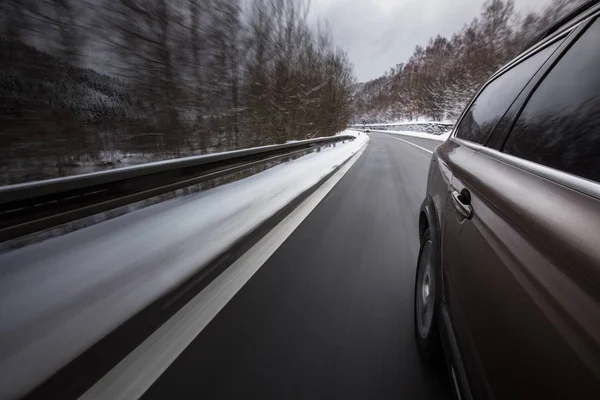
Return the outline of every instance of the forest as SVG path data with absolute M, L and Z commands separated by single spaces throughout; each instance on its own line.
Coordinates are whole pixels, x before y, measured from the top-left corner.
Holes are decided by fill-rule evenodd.
M 352 116 L 353 70 L 346 53 L 335 45 L 325 25 L 308 23 L 309 1 L 296 0 L 2 0 L 0 6 L 0 184 L 8 184 L 101 169 L 127 163 L 142 162 L 331 135 L 345 129 Z
M 522 15 L 515 11 L 515 0 L 487 0 L 483 5 L 480 16 L 475 18 L 460 31 L 448 38 L 438 35 L 431 38 L 426 46 L 416 46 L 414 53 L 406 62 L 397 64 L 381 77 L 355 86 L 354 95 L 354 123 L 366 122 L 375 123 L 421 120 L 446 121 L 455 121 L 466 104 L 493 73 L 531 45 L 549 27 L 563 15 L 581 4 L 585 0 L 554 0 L 541 12 Z

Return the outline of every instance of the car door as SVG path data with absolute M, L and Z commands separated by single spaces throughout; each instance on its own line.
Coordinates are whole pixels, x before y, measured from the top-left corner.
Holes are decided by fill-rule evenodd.
M 554 43 L 510 69 L 490 84 L 491 94 L 484 98 L 485 89 L 459 124 L 447 161 L 453 173 L 443 218 L 443 265 L 446 283 L 446 301 L 472 390 L 476 398 L 518 399 L 545 398 L 597 398 L 600 374 L 600 202 L 600 106 L 600 25 L 595 22 L 589 27 L 581 25 L 567 40 Z M 502 96 L 494 93 L 493 83 L 506 87 L 515 83 L 511 78 L 524 74 L 534 92 L 515 93 L 514 99 L 524 98 L 522 107 L 516 100 L 518 118 L 508 136 L 493 121 L 498 113 L 508 109 Z M 483 146 L 493 134 L 493 143 L 506 143 L 495 149 Z M 544 68 L 531 80 L 531 70 L 539 68 L 545 62 Z M 487 125 L 498 128 L 490 133 L 480 127 Z M 499 112 L 486 111 L 493 105 Z

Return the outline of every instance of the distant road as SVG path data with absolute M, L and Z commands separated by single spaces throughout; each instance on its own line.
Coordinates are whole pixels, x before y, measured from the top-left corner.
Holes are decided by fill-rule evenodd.
M 370 144 L 352 168 L 258 271 L 146 392 L 142 399 L 188 399 L 197 398 L 222 399 L 451 399 L 449 383 L 444 370 L 432 371 L 420 361 L 414 344 L 412 303 L 416 259 L 418 251 L 418 209 L 424 197 L 430 153 L 441 142 L 397 135 L 372 133 Z

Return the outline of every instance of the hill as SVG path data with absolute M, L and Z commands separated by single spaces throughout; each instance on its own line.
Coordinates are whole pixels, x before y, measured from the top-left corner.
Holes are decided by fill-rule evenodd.
M 116 78 L 101 74 L 93 70 L 74 67 L 44 52 L 20 42 L 0 38 L 0 98 L 2 102 L 2 116 L 24 110 L 32 111 L 42 107 L 57 110 L 68 110 L 72 115 L 88 122 L 100 122 L 117 118 L 125 118 L 133 103 L 124 83 Z
M 473 20 L 460 31 L 448 38 L 437 35 L 424 47 L 416 46 L 414 53 L 407 62 L 398 64 L 383 76 L 364 83 L 354 96 L 354 123 L 364 121 L 375 123 L 421 119 L 439 121 L 456 119 L 466 104 L 491 75 L 530 45 L 537 36 L 563 15 L 581 4 L 584 0 L 554 0 L 542 13 L 531 13 L 523 17 L 516 12 L 513 0 L 488 0 L 483 6 L 480 17 Z

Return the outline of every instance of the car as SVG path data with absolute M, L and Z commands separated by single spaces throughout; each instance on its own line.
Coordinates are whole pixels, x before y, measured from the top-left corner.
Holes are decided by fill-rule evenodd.
M 430 163 L 426 195 L 418 216 L 420 246 L 415 270 L 414 323 L 416 346 L 421 357 L 432 364 L 444 359 L 457 399 L 577 399 L 600 398 L 600 6 L 594 1 L 582 6 L 555 25 L 535 44 L 493 75 L 463 111 L 449 139 L 435 149 Z

